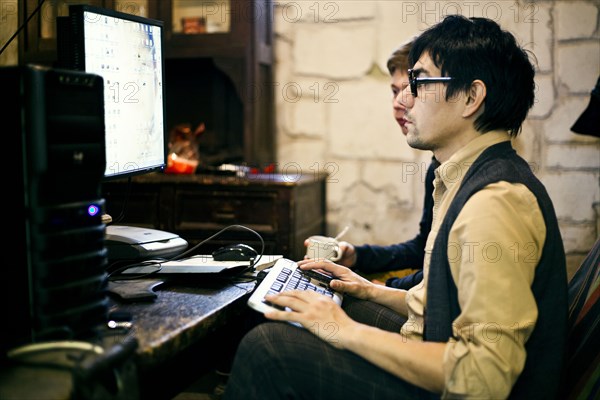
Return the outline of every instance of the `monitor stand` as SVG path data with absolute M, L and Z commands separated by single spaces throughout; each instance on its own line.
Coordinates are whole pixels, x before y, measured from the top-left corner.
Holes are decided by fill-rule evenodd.
M 169 258 L 177 255 L 184 251 L 188 246 L 188 242 L 180 237 L 176 234 L 164 231 L 147 228 L 119 225 L 108 225 L 106 228 L 105 245 L 108 251 L 108 257 L 109 261 L 127 260 L 141 260 L 159 258 Z

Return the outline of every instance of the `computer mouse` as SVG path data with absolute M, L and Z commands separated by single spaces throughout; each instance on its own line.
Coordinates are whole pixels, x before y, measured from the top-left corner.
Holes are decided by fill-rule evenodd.
M 216 250 L 212 254 L 214 261 L 248 261 L 252 259 L 257 259 L 258 254 L 251 246 L 241 243 L 237 243 L 239 244 L 235 244 L 224 246 Z

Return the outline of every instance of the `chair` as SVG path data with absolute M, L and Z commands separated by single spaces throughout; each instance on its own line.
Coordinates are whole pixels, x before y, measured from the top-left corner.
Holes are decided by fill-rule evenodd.
M 600 237 L 568 284 L 569 305 L 567 349 L 565 361 L 565 372 L 561 399 L 600 399 L 600 275 Z

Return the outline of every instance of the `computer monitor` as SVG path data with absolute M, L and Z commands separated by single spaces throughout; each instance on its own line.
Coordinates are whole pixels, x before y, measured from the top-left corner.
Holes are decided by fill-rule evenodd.
M 58 20 L 58 62 L 60 67 L 79 70 L 100 75 L 104 78 L 106 164 L 104 180 L 122 178 L 164 169 L 167 163 L 167 146 L 165 120 L 163 42 L 163 22 L 148 18 L 87 5 L 70 5 L 69 16 Z
M 106 164 L 103 179 L 104 181 L 163 170 L 167 164 L 167 137 L 165 125 L 165 104 L 163 46 L 163 22 L 157 20 L 88 5 L 70 5 L 68 17 L 58 17 L 58 67 L 84 71 L 102 76 L 104 83 L 104 108 Z M 171 256 L 187 248 L 187 242 L 175 234 L 152 229 L 108 224 L 106 231 L 106 243 L 110 259 L 134 259 Z

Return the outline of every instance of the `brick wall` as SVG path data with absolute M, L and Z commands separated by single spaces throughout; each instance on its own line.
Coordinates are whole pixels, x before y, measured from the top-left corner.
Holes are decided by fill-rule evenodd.
M 389 79 L 385 65 L 388 56 L 400 43 L 438 21 L 446 14 L 458 12 L 468 16 L 487 16 L 515 34 L 523 46 L 533 52 L 537 59 L 537 100 L 515 144 L 516 149 L 531 165 L 548 190 L 556 208 L 567 253 L 569 276 L 573 273 L 600 233 L 600 139 L 571 133 L 570 127 L 588 104 L 591 91 L 600 73 L 600 40 L 599 23 L 600 1 L 451 1 L 342 1 L 303 1 L 275 2 L 275 47 L 276 69 L 275 88 L 279 166 L 295 171 L 300 168 L 307 173 L 325 169 L 331 173 L 328 189 L 328 234 L 334 235 L 348 224 L 351 228 L 344 239 L 357 244 L 366 243 L 388 244 L 412 238 L 416 234 L 422 206 L 424 173 L 431 154 L 410 148 L 392 117 Z

